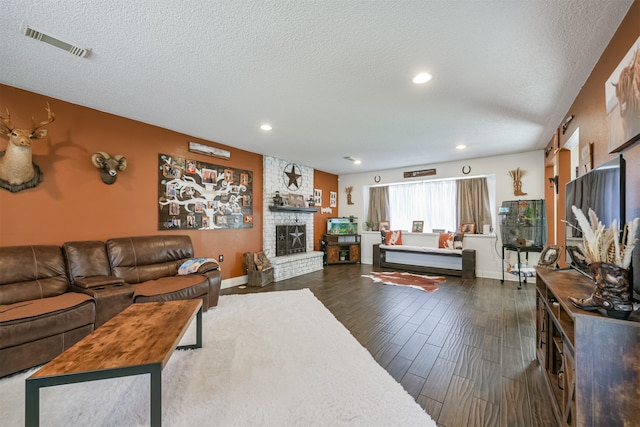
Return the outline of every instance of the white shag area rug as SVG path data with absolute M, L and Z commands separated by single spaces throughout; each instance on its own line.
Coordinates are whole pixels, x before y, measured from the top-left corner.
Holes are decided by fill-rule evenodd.
M 219 306 L 203 314 L 203 349 L 175 351 L 162 373 L 162 421 L 164 426 L 194 426 L 198 425 L 241 426 L 436 426 L 435 422 L 387 372 L 379 366 L 368 352 L 308 289 L 304 290 L 221 296 Z M 149 375 L 136 376 L 45 388 L 41 389 L 40 414 L 41 426 L 128 426 L 149 425 L 150 395 Z M 34 370 L 0 380 L 0 410 L 3 426 L 24 426 L 24 381 Z M 193 324 L 181 343 L 196 342 Z

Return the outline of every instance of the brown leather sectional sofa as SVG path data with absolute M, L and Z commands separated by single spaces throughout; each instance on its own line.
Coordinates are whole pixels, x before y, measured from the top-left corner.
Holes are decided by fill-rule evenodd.
M 221 273 L 215 262 L 203 264 L 195 274 L 178 275 L 178 270 L 184 261 L 194 258 L 193 248 L 189 236 L 139 236 L 111 239 L 105 242 L 97 241 L 66 242 L 62 247 L 47 245 L 0 247 L 0 378 L 49 361 L 134 302 L 164 301 L 201 298 L 204 310 L 217 305 L 220 291 Z

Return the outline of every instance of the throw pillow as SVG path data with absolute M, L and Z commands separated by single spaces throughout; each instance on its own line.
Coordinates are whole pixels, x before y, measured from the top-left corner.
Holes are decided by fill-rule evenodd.
M 394 231 L 385 231 L 385 244 L 388 245 L 402 245 L 402 231 L 400 230 L 396 230 Z
M 440 233 L 439 236 L 439 248 L 452 249 L 453 249 L 453 245 L 454 233 Z
M 455 234 L 454 232 L 453 243 L 453 249 L 462 250 L 463 248 L 463 243 L 464 233 L 460 232 L 456 232 Z

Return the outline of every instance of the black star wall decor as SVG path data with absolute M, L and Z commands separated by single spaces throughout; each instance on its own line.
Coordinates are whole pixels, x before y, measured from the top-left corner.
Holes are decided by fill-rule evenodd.
M 295 164 L 290 164 L 285 167 L 284 174 L 284 182 L 288 189 L 295 190 L 299 189 L 301 185 L 302 181 L 302 175 L 299 167 Z

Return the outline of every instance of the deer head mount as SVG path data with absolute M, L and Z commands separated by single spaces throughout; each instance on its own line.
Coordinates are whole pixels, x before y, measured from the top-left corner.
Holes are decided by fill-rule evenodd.
M 128 165 L 125 157 L 121 155 L 116 155 L 112 157 L 105 152 L 96 152 L 91 156 L 91 160 L 94 166 L 99 169 L 101 178 L 104 183 L 110 185 L 116 182 L 118 171 L 124 171 Z
M 47 130 L 42 128 L 55 120 L 55 116 L 47 103 L 46 110 L 48 114 L 47 119 L 39 123 L 32 119 L 34 125 L 29 129 L 21 129 L 17 128 L 12 124 L 10 115 L 8 109 L 6 113 L 6 117 L 0 115 L 0 135 L 7 136 L 9 140 L 6 150 L 0 153 L 0 187 L 14 193 L 30 188 L 34 188 L 41 183 L 43 179 L 43 175 L 38 166 L 32 162 L 32 153 L 31 144 L 32 140 L 43 139 L 47 134 Z

